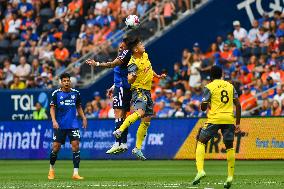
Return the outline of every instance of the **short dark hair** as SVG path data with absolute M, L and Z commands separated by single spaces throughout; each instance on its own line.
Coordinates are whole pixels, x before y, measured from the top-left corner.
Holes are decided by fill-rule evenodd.
M 70 76 L 71 77 L 69 73 L 64 73 L 60 75 L 60 80 L 64 79 L 65 78 L 69 78 L 70 80 Z
M 135 48 L 137 44 L 141 41 L 140 36 L 140 35 L 139 31 L 131 31 L 131 32 L 127 34 L 127 36 L 122 40 L 124 41 L 126 45 L 129 50 L 133 50 L 134 46 Z
M 220 79 L 222 76 L 222 68 L 218 66 L 213 66 L 210 71 L 210 74 L 211 80 L 218 79 Z

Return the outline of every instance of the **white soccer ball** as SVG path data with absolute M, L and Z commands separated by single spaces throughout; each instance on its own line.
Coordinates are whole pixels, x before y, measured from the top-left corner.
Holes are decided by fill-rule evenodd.
M 139 27 L 140 21 L 138 16 L 136 15 L 130 15 L 126 18 L 125 23 L 128 28 L 134 29 Z

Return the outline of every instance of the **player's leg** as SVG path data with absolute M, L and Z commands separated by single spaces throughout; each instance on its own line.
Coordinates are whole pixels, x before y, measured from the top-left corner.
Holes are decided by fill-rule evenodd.
M 57 155 L 60 150 L 61 146 L 61 144 L 65 144 L 66 134 L 66 130 L 56 129 L 54 129 L 53 140 L 52 151 L 50 153 L 50 167 L 48 177 L 49 180 L 53 180 L 55 177 L 55 163 L 57 159 Z
M 204 170 L 204 165 L 205 149 L 206 143 L 211 139 L 214 134 L 218 132 L 218 127 L 217 125 L 209 124 L 205 124 L 205 126 L 201 129 L 197 138 L 196 156 L 196 160 L 197 174 L 192 184 L 195 185 L 200 183 L 200 180 L 206 176 L 206 174 Z
M 136 155 L 137 158 L 142 160 L 146 160 L 145 156 L 143 154 L 141 148 L 142 150 L 142 144 L 147 134 L 147 131 L 150 125 L 151 117 L 147 116 L 147 117 L 142 118 L 136 134 L 136 146 L 132 151 L 133 154 Z
M 145 115 L 145 112 L 147 104 L 147 98 L 143 93 L 143 91 L 139 90 L 135 91 L 133 91 L 132 96 L 132 100 L 134 108 L 135 111 L 125 119 L 123 123 L 118 130 L 116 130 L 113 134 L 118 138 L 120 138 L 122 133 L 132 124 Z
M 223 141 L 226 147 L 227 161 L 228 165 L 228 176 L 226 181 L 224 184 L 224 188 L 230 188 L 232 184 L 234 174 L 235 164 L 235 151 L 233 147 L 234 135 L 234 126 L 233 124 L 230 124 L 226 125 L 222 125 L 221 132 L 222 130 L 223 140 Z
M 79 147 L 80 139 L 80 134 L 79 129 L 69 129 L 68 132 L 68 137 L 69 137 L 72 148 L 73 156 L 73 165 L 74 167 L 72 179 L 77 180 L 85 179 L 83 177 L 79 176 L 79 172 L 80 156 L 80 151 Z
M 127 141 L 128 127 L 122 134 L 120 138 L 115 138 L 115 142 L 113 146 L 105 153 L 110 154 L 114 153 L 115 154 L 123 152 L 127 150 L 127 146 L 126 143 Z M 125 118 L 125 114 L 126 114 L 124 110 L 116 108 L 115 110 L 114 108 L 115 120 L 115 131 L 119 129 L 123 122 Z M 126 141 L 125 139 L 126 137 Z
M 142 144 L 144 140 L 147 133 L 147 131 L 150 125 L 151 117 L 153 114 L 153 103 L 150 92 L 148 91 L 144 91 L 144 94 L 147 98 L 147 100 L 145 112 L 145 117 L 143 117 L 137 131 L 136 144 L 136 148 L 133 149 L 133 154 L 135 154 L 138 158 L 142 160 L 146 160 L 146 159 L 141 150 L 142 148 Z

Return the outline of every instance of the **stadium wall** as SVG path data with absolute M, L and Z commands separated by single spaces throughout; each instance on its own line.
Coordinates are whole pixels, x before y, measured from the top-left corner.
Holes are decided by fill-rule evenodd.
M 194 119 L 154 119 L 152 123 L 143 145 L 143 150 L 149 159 L 194 159 L 195 154 L 196 138 L 199 129 L 203 124 L 205 119 Z M 50 121 L 0 121 L 0 159 L 48 159 L 53 137 L 52 125 Z M 236 150 L 236 159 L 284 159 L 284 117 L 261 118 L 243 118 L 241 124 L 242 133 L 235 136 L 234 146 Z M 105 152 L 113 143 L 113 120 L 108 119 L 106 120 L 88 120 L 89 129 L 85 130 L 81 130 L 81 149 L 82 159 L 131 159 L 135 158 L 131 154 L 131 150 L 119 156 L 114 156 L 106 155 Z M 207 144 L 206 151 L 206 159 L 226 159 L 225 149 L 222 143 L 222 138 L 220 133 Z M 129 128 L 128 143 L 129 149 L 134 148 L 138 123 Z M 59 159 L 71 159 L 71 151 L 69 142 L 66 142 L 59 155 Z

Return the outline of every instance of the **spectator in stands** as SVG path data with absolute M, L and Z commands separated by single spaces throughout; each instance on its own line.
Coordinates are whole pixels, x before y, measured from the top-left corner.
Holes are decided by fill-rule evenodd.
M 278 28 L 276 32 L 276 37 L 278 37 L 279 39 L 279 37 L 284 35 L 284 21 L 281 21 L 279 24 Z
M 95 118 L 93 107 L 91 103 L 89 101 L 86 105 L 85 111 L 84 111 L 86 118 L 89 118 L 87 119 L 91 118 Z
M 174 111 L 172 115 L 170 116 L 172 117 L 179 118 L 184 117 L 186 116 L 186 112 L 185 111 L 182 107 L 182 103 L 180 101 L 176 101 L 174 104 Z
M 190 68 L 190 72 L 189 85 L 194 91 L 194 88 L 196 88 L 200 86 L 201 86 L 201 74 L 200 76 L 201 63 L 202 63 L 198 55 L 194 54 L 193 55 L 193 62 Z
M 26 88 L 26 86 L 24 82 L 20 80 L 19 76 L 15 75 L 14 76 L 13 83 L 11 84 L 10 89 L 13 90 L 21 90 Z
M 284 116 L 284 98 L 281 102 L 282 111 L 281 112 L 281 116 Z
M 160 110 L 156 113 L 156 117 L 160 118 L 164 118 L 168 117 L 169 113 L 169 109 L 167 107 L 166 109 L 165 102 L 163 101 L 161 101 L 158 103 L 159 109 Z
M 263 116 L 271 116 L 271 107 L 270 103 L 268 99 L 264 99 L 262 103 L 262 106 L 260 111 L 260 115 Z
M 36 120 L 44 120 L 48 118 L 48 116 L 47 116 L 45 108 L 43 108 L 41 104 L 38 102 L 37 102 L 35 106 L 35 111 L 33 113 L 33 119 Z
M 39 88 L 44 89 L 48 89 L 52 88 L 52 82 L 48 77 L 48 73 L 44 72 L 42 72 L 40 76 L 40 77 L 37 78 L 37 84 Z
M 139 0 L 137 6 L 137 16 L 139 17 L 143 17 L 146 12 L 149 8 L 149 2 L 148 4 L 147 0 Z
M 248 42 L 250 43 L 254 43 L 256 41 L 257 37 L 257 36 L 259 33 L 259 25 L 257 20 L 254 20 L 252 24 L 253 27 L 249 30 L 247 38 L 248 38 Z
M 238 39 L 234 37 L 233 33 L 228 33 L 227 37 L 227 41 L 226 39 L 225 44 L 229 44 L 227 45 L 229 46 L 234 43 L 235 44 L 237 48 L 241 49 L 242 45 L 241 41 Z
M 57 61 L 61 63 L 66 63 L 67 59 L 68 61 L 69 56 L 69 52 L 67 48 L 65 48 L 62 41 L 60 41 L 57 43 L 57 47 L 54 52 L 54 56 Z
M 35 81 L 35 77 L 33 76 L 29 76 L 26 82 L 26 88 L 29 89 L 33 89 L 38 87 Z
M 280 116 L 281 114 L 281 108 L 280 104 L 277 100 L 273 100 L 272 104 L 271 113 L 272 116 Z
M 199 111 L 198 112 L 198 108 L 195 104 L 191 103 L 188 103 L 185 108 L 186 113 L 187 117 L 198 117 Z
M 257 106 L 257 102 L 254 96 L 252 95 L 248 86 L 245 86 L 244 88 L 244 92 L 240 97 L 240 101 L 242 108 L 243 111 L 247 111 L 251 110 Z
M 20 65 L 17 66 L 15 72 L 16 75 L 20 77 L 21 80 L 25 80 L 30 73 L 31 72 L 31 68 L 30 64 L 27 63 L 26 58 L 25 56 L 21 56 L 19 60 Z
M 62 0 L 60 0 L 56 1 L 58 2 L 58 6 L 56 8 L 55 12 L 55 16 L 53 18 L 49 19 L 50 24 L 51 23 L 54 23 L 55 21 L 55 24 L 59 25 L 59 24 L 64 22 L 64 17 L 66 16 L 68 8 L 64 5 L 64 1 Z
M 247 31 L 243 28 L 241 26 L 240 22 L 237 20 L 233 22 L 234 29 L 233 34 L 234 34 L 234 38 L 239 40 L 240 41 L 245 41 L 245 40 L 247 36 Z
M 110 108 L 105 100 L 102 100 L 100 101 L 101 107 L 99 115 L 99 118 L 108 118 Z
M 276 90 L 277 94 L 273 97 L 273 100 L 277 100 L 279 103 L 280 105 L 284 99 L 284 93 L 281 86 L 278 86 Z M 283 106 L 282 108 L 284 108 Z
M 14 75 L 16 72 L 16 66 L 13 64 L 11 62 L 9 58 L 6 58 L 4 61 L 4 67 L 3 69 L 5 77 L 4 80 L 4 84 L 7 86 L 11 85 L 10 84 L 11 81 L 12 83 Z
M 175 6 L 172 0 L 166 0 L 164 4 L 163 11 L 163 16 L 165 21 L 165 25 L 168 25 L 173 19 L 175 12 Z

